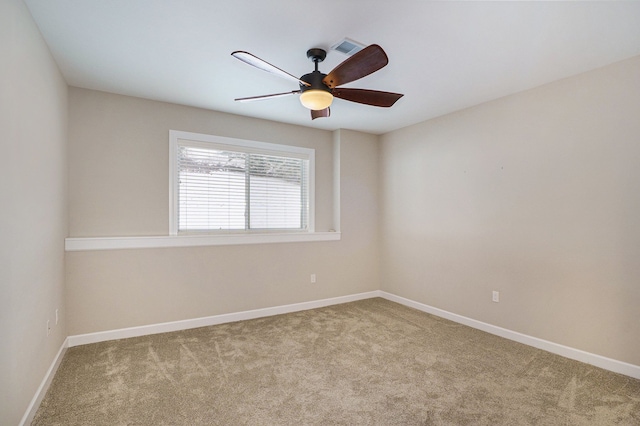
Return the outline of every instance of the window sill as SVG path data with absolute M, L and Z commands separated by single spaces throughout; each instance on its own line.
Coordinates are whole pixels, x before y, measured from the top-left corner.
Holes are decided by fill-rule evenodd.
M 229 245 L 282 243 L 328 241 L 339 241 L 341 237 L 341 232 L 315 232 L 311 233 L 281 233 L 247 234 L 201 235 L 155 236 L 125 237 L 97 237 L 65 238 L 65 251 L 105 250 L 184 247 Z

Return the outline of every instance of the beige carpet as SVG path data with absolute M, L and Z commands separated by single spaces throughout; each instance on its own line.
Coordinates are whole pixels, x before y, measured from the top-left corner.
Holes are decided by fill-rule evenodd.
M 368 300 L 268 318 L 69 348 L 48 392 L 35 417 L 34 425 L 640 425 L 640 381 L 534 349 L 381 299 Z

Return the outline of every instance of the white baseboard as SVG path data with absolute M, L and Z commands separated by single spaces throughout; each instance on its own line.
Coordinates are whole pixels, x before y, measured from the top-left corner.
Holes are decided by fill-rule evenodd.
M 69 336 L 65 342 L 64 348 L 106 341 L 162 333 L 252 319 L 312 309 L 377 297 L 381 297 L 394 302 L 502 337 L 562 356 L 635 378 L 640 379 L 640 366 L 631 364 L 594 354 L 513 331 L 456 314 L 408 299 L 380 290 L 313 301 L 212 316 L 178 321 L 155 324 L 100 332 Z
M 68 347 L 68 337 L 62 344 L 51 365 L 47 371 L 40 385 L 37 390 L 19 424 L 21 426 L 30 425 L 33 420 L 38 408 L 43 400 L 59 366 Z
M 246 311 L 178 321 L 155 324 L 100 332 L 72 336 L 68 336 L 69 347 L 112 340 L 183 330 L 264 317 L 312 309 L 356 301 L 380 296 L 380 291 L 372 291 L 370 292 L 362 293 L 319 300 Z
M 640 366 L 631 364 L 594 354 L 541 339 L 503 328 L 469 318 L 443 310 L 386 292 L 380 290 L 380 297 L 431 314 L 477 329 L 552 353 L 588 364 L 617 373 L 635 378 L 640 380 Z

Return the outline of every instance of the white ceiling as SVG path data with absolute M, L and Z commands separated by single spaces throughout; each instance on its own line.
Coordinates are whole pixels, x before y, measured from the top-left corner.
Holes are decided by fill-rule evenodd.
M 69 85 L 181 104 L 324 129 L 345 128 L 379 134 L 599 67 L 640 54 L 640 2 L 477 2 L 393 0 L 25 0 Z M 378 108 L 335 99 L 331 118 L 312 120 L 295 96 L 248 103 L 234 102 L 234 98 L 284 92 L 299 89 L 290 82 L 244 64 L 230 56 L 231 51 L 245 50 L 299 77 L 314 70 L 305 53 L 311 47 L 326 49 L 345 37 L 367 44 L 380 44 L 389 56 L 389 64 L 378 72 L 345 86 L 396 92 L 406 94 L 391 108 Z M 326 73 L 348 57 L 331 50 L 319 69 Z

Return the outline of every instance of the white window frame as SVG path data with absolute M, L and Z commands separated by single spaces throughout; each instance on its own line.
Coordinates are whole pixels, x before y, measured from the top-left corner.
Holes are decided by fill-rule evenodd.
M 305 157 L 309 159 L 308 182 L 308 201 L 309 207 L 307 229 L 303 230 L 272 231 L 258 230 L 260 231 L 251 230 L 233 231 L 231 232 L 252 235 L 261 234 L 284 233 L 288 234 L 295 233 L 306 234 L 315 232 L 315 150 L 310 148 L 238 139 L 226 137 L 174 130 L 170 130 L 169 145 L 170 150 L 169 157 L 169 177 L 170 181 L 169 212 L 169 236 L 184 235 L 178 229 L 178 155 L 179 141 L 183 140 L 198 144 L 214 146 L 224 145 L 229 146 L 229 151 L 235 148 L 242 148 L 270 153 L 281 153 L 286 156 L 287 154 L 298 157 Z M 215 231 L 198 233 L 214 236 L 220 234 Z M 230 231 L 226 231 L 224 235 L 228 235 Z

